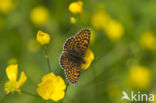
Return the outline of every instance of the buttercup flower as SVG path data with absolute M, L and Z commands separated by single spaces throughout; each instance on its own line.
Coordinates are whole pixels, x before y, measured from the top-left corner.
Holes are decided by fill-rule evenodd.
M 71 23 L 74 24 L 77 22 L 76 18 L 75 17 L 71 17 L 70 20 Z
M 50 35 L 46 33 L 39 30 L 37 34 L 37 41 L 42 45 L 49 44 L 50 40 L 51 40 Z
M 153 32 L 149 31 L 146 32 L 145 31 L 141 37 L 141 38 L 140 42 L 143 48 L 150 50 L 156 50 L 156 37 L 155 37 Z
M 49 73 L 42 77 L 42 82 L 39 84 L 38 85 L 37 92 L 39 95 L 40 96 L 45 100 L 49 100 L 58 101 L 61 99 L 63 99 L 65 95 L 65 91 L 64 90 L 66 89 L 66 85 L 63 79 L 59 76 L 57 76 L 53 73 Z
M 87 49 L 87 51 L 84 58 L 82 58 L 86 61 L 84 62 L 86 63 L 82 64 L 82 69 L 87 69 L 90 65 L 93 60 L 94 60 L 94 56 L 93 52 L 89 49 Z
M 69 11 L 74 14 L 81 13 L 82 12 L 82 8 L 83 4 L 82 1 L 78 1 L 76 2 L 72 2 L 69 6 Z
M 36 7 L 31 11 L 30 16 L 31 21 L 35 24 L 40 26 L 46 23 L 49 19 L 50 14 L 49 13 L 48 9 L 43 6 L 39 6 L 37 7 Z
M 122 24 L 119 22 L 115 20 L 110 20 L 107 25 L 104 29 L 104 30 L 106 33 L 106 35 L 110 40 L 115 41 L 116 41 L 120 40 L 124 33 L 124 29 Z
M 150 70 L 147 68 L 143 66 L 135 66 L 131 68 L 129 75 L 129 81 L 132 87 L 139 89 L 144 89 L 149 88 L 149 87 L 151 83 L 152 78 L 152 74 Z
M 108 23 L 110 19 L 110 17 L 108 13 L 105 11 L 101 10 L 96 12 L 95 12 L 92 17 L 91 20 L 92 25 L 97 29 L 102 29 L 107 26 Z
M 15 91 L 19 93 L 21 92 L 20 89 L 21 86 L 26 82 L 27 78 L 27 77 L 23 71 L 22 70 L 21 75 L 18 81 L 17 80 L 18 66 L 17 64 L 13 65 L 9 65 L 6 69 L 6 73 L 9 80 L 9 82 L 8 80 L 5 84 L 5 90 L 7 94 L 11 92 L 13 93 Z
M 15 6 L 15 1 L 11 0 L 0 0 L 0 12 L 5 13 L 7 13 L 11 11 Z

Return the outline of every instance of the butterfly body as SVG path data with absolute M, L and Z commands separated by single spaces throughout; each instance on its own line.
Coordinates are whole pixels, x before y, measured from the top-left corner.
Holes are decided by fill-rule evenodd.
M 85 60 L 83 60 L 83 58 L 85 55 L 86 51 L 88 48 L 88 46 L 90 38 L 90 31 L 89 29 L 86 29 L 82 30 L 75 36 L 68 39 L 65 43 L 62 54 L 60 60 L 60 64 L 64 70 L 67 78 L 71 83 L 75 83 L 77 82 L 80 75 L 81 70 L 81 66 L 84 62 L 85 64 Z
M 78 53 L 73 52 L 69 52 L 67 53 L 70 60 L 74 62 L 79 66 L 81 66 L 82 63 L 86 63 L 85 62 L 82 57 L 77 54 Z

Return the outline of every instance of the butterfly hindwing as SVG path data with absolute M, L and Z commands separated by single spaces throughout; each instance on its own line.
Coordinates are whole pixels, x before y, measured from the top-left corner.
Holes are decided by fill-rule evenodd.
M 81 68 L 80 67 L 76 62 L 71 60 L 65 52 L 64 54 L 62 54 L 60 61 L 60 63 L 64 70 L 66 75 L 66 78 L 72 83 L 76 83 L 80 75 Z
M 81 71 L 80 67 L 74 66 L 72 68 L 70 67 L 65 70 L 66 78 L 72 83 L 76 83 L 78 80 L 80 75 L 80 71 Z

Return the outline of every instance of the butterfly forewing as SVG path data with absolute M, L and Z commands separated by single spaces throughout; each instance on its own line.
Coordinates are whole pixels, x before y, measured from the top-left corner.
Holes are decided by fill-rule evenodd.
M 69 52 L 73 50 L 74 50 L 75 44 L 74 37 L 72 37 L 68 39 L 65 43 L 63 50 L 63 52 Z
M 75 51 L 78 52 L 78 53 L 82 58 L 85 54 L 86 50 L 87 50 L 90 39 L 90 30 L 88 29 L 83 29 L 85 30 L 81 30 L 75 37 L 74 42 L 75 40 L 75 44 L 76 46 Z

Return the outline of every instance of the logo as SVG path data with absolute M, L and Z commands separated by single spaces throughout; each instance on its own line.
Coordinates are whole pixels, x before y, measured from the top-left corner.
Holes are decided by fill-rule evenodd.
M 131 95 L 129 97 L 128 95 L 124 90 L 123 93 L 123 97 L 120 99 L 122 100 L 135 101 L 135 102 L 140 101 L 138 102 L 143 101 L 141 102 L 146 101 L 146 102 L 151 101 L 149 102 L 154 101 L 154 94 L 143 94 L 139 91 L 136 93 L 133 92 L 135 91 L 131 91 Z

